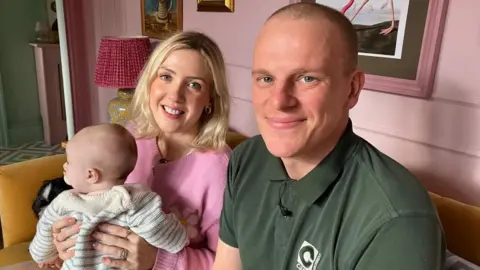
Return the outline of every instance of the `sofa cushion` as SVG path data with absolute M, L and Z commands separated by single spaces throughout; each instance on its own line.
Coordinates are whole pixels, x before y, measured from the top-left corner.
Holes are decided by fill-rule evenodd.
M 19 244 L 13 245 L 7 248 L 0 250 L 0 267 L 6 266 L 7 265 L 11 265 L 26 261 L 31 261 L 32 259 L 29 252 L 28 251 L 29 246 L 29 242 L 25 242 Z
M 4 248 L 12 245 L 32 240 L 35 233 L 37 220 L 32 209 L 32 205 L 37 195 L 38 190 L 44 180 L 60 177 L 63 173 L 62 166 L 65 161 L 65 155 L 64 154 L 35 159 L 0 167 L 0 214 L 4 244 Z

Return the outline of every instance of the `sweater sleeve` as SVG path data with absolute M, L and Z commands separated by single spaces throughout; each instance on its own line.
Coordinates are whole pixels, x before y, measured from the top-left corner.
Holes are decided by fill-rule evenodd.
M 37 230 L 35 235 L 32 241 L 29 246 L 29 251 L 31 255 L 33 260 L 37 263 L 49 263 L 53 261 L 58 257 L 58 253 L 55 246 L 53 242 L 52 227 L 53 223 L 60 218 L 56 211 L 56 202 L 59 200 L 54 200 L 46 209 L 37 224 Z
M 174 214 L 165 214 L 162 210 L 162 204 L 160 196 L 153 192 L 142 192 L 138 199 L 139 203 L 137 205 L 138 211 L 131 216 L 129 221 L 130 227 L 133 231 L 144 239 L 150 244 L 160 249 L 162 249 L 171 253 L 176 253 L 182 250 L 187 245 L 188 241 L 186 230 Z
M 213 266 L 218 241 L 219 229 L 219 222 L 223 201 L 223 196 L 226 180 L 226 174 L 228 162 L 228 156 L 219 163 L 213 164 L 212 168 L 208 168 L 209 174 L 203 177 L 216 177 L 218 180 L 215 185 L 210 185 L 209 188 L 203 191 L 205 199 L 204 210 L 200 223 L 201 227 L 201 232 L 205 238 L 205 247 L 201 248 L 197 248 L 187 247 L 178 253 L 174 254 L 159 249 L 154 269 L 159 270 L 173 269 L 178 270 L 210 270 Z

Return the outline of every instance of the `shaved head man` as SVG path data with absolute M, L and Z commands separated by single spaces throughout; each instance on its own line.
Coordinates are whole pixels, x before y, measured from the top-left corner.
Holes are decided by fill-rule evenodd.
M 235 148 L 230 160 L 220 226 L 220 236 L 214 269 L 320 270 L 439 270 L 443 267 L 445 255 L 445 238 L 435 209 L 426 190 L 409 171 L 354 133 L 348 112 L 357 104 L 365 79 L 364 73 L 357 67 L 357 38 L 355 29 L 348 19 L 339 12 L 326 6 L 310 3 L 299 3 L 283 7 L 270 16 L 260 30 L 255 43 L 252 71 L 252 100 L 260 133 Z

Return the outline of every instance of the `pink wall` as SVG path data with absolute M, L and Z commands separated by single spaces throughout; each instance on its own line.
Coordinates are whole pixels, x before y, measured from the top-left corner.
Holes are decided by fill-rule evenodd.
M 357 133 L 416 173 L 430 190 L 455 198 L 468 203 L 480 205 L 480 75 L 480 27 L 476 10 L 480 10 L 480 2 L 476 0 L 455 0 L 450 3 L 433 98 L 429 101 L 369 91 L 364 91 L 357 106 L 351 114 Z M 236 2 L 235 13 L 204 13 L 196 12 L 196 1 L 184 1 L 184 28 L 204 31 L 216 40 L 224 52 L 228 68 L 230 88 L 232 96 L 232 107 L 231 122 L 233 127 L 246 134 L 253 135 L 258 133 L 254 118 L 251 102 L 250 85 L 250 71 L 253 43 L 257 31 L 265 18 L 273 11 L 281 6 L 288 4 L 289 0 L 244 0 Z M 95 61 L 95 54 L 101 35 L 130 35 L 141 34 L 140 15 L 140 2 L 136 0 L 89 0 L 85 2 L 84 22 L 86 30 L 85 39 L 87 49 L 89 72 L 93 73 Z M 93 122 L 106 122 L 106 104 L 116 91 L 103 89 L 99 91 L 92 87 L 92 101 Z

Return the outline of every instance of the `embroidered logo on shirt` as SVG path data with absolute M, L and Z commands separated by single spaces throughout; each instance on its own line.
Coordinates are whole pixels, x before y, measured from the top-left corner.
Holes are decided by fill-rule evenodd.
M 322 255 L 318 252 L 318 251 L 313 245 L 306 241 L 304 241 L 301 246 L 298 252 L 297 261 L 297 266 L 296 264 L 297 269 L 302 270 L 312 270 L 316 269 L 318 263 Z

